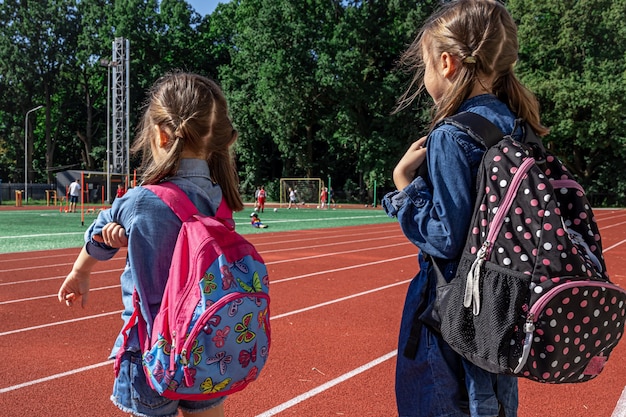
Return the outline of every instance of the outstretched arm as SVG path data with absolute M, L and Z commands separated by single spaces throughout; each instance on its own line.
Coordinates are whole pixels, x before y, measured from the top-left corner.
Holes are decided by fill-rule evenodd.
M 58 298 L 60 302 L 65 302 L 69 308 L 80 299 L 83 308 L 87 305 L 88 298 L 90 275 L 92 268 L 99 260 L 89 255 L 85 246 L 81 251 L 74 264 L 72 270 L 68 275 L 62 285 L 58 294 Z M 103 243 L 112 248 L 119 248 L 128 245 L 128 240 L 124 228 L 120 225 L 114 222 L 110 222 L 103 227 L 101 234 L 92 236 L 95 241 Z
M 58 293 L 58 298 L 60 302 L 65 302 L 68 307 L 72 307 L 75 302 L 81 301 L 81 305 L 83 308 L 87 305 L 88 298 L 90 275 L 92 268 L 99 261 L 89 255 L 85 247 L 83 247 L 74 264 L 72 269 L 61 286 Z

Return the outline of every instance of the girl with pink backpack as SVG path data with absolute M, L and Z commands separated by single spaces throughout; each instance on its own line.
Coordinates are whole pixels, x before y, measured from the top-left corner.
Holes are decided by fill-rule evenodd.
M 181 221 L 157 195 L 145 187 L 134 187 L 114 202 L 111 208 L 100 213 L 85 235 L 86 242 L 73 267 L 58 292 L 59 301 L 70 307 L 78 303 L 84 308 L 88 300 L 91 270 L 97 262 L 112 258 L 120 246 L 128 246 L 126 266 L 121 276 L 124 327 L 129 326 L 130 330 L 127 335 L 120 333 L 110 354 L 113 359 L 122 348 L 119 373 L 116 378 L 111 399 L 121 410 L 139 416 L 169 417 L 178 415 L 179 408 L 185 416 L 192 414 L 197 417 L 218 417 L 224 415 L 224 396 L 201 401 L 178 400 L 167 398 L 151 388 L 144 375 L 140 343 L 137 328 L 131 320 L 135 308 L 133 293 L 140 299 L 140 313 L 146 320 L 148 333 L 162 301 Z M 202 76 L 186 73 L 171 73 L 158 80 L 151 90 L 148 102 L 132 152 L 142 154 L 142 185 L 153 185 L 163 182 L 173 183 L 184 192 L 202 215 L 214 217 L 223 199 L 230 210 L 239 211 L 244 207 L 238 191 L 238 180 L 231 151 L 237 135 L 229 117 L 226 99 L 216 83 Z

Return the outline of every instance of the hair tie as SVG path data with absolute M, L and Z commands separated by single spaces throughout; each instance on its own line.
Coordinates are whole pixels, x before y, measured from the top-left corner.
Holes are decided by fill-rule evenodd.
M 464 63 L 471 64 L 475 64 L 476 62 L 476 58 L 473 56 L 467 56 L 469 57 L 465 57 L 462 61 Z

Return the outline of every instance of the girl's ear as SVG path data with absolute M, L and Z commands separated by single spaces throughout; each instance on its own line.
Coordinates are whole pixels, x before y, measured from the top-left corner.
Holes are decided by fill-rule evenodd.
M 457 58 L 447 52 L 443 52 L 440 57 L 440 66 L 441 72 L 443 77 L 449 79 L 453 78 L 456 72 L 457 68 Z
M 163 130 L 157 125 L 155 125 L 155 129 L 158 136 L 157 143 L 157 145 L 161 148 L 165 148 L 169 142 L 169 138 L 166 132 Z

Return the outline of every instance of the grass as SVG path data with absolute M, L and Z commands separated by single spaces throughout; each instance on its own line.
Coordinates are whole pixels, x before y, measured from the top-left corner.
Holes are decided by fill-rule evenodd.
M 0 253 L 21 252 L 39 250 L 81 247 L 84 241 L 83 236 L 87 228 L 96 217 L 94 213 L 84 214 L 84 222 L 81 213 L 65 213 L 58 210 L 34 210 L 10 210 L 0 211 Z M 237 230 L 240 234 L 266 233 L 283 231 L 361 225 L 395 222 L 395 219 L 389 218 L 381 209 L 350 209 L 344 208 L 333 210 L 320 210 L 313 208 L 288 209 L 280 208 L 275 212 L 270 208 L 258 214 L 263 223 L 268 225 L 268 229 L 255 229 L 250 224 L 250 218 L 251 208 L 247 208 L 243 211 L 234 214 Z
M 42 200 L 29 198 L 28 201 L 28 206 L 47 206 L 48 202 L 44 199 Z M 15 206 L 16 201 L 14 199 L 12 200 L 3 200 L 1 201 L 2 205 L 7 206 Z M 23 201 L 23 205 L 27 205 L 24 203 Z

